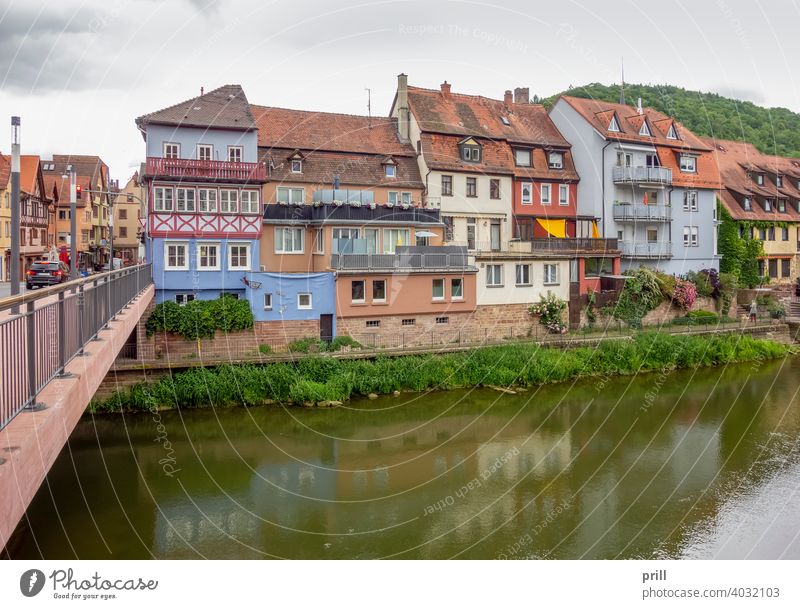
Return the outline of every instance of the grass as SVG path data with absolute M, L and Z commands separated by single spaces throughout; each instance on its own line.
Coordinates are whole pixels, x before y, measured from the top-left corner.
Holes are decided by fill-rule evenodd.
M 390 358 L 343 360 L 320 355 L 310 355 L 295 362 L 260 365 L 226 365 L 213 368 L 192 368 L 148 384 L 143 383 L 115 392 L 110 398 L 90 403 L 89 412 L 125 412 L 167 407 L 194 408 L 204 407 L 255 406 L 273 401 L 298 404 L 331 400 L 343 401 L 355 396 L 366 396 L 371 393 L 388 394 L 398 390 L 426 391 L 485 386 L 528 386 L 593 376 L 622 375 L 668 368 L 691 368 L 782 357 L 794 352 L 790 346 L 745 335 L 680 336 L 663 333 L 643 333 L 630 340 L 603 340 L 598 346 L 563 350 L 524 343 L 486 347 L 456 353 L 413 355 Z

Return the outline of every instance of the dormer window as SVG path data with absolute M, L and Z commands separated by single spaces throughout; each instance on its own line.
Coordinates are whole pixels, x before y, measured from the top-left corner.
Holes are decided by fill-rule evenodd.
M 779 187 L 783 187 L 783 176 L 779 175 L 777 175 L 776 178 L 776 186 Z
M 760 173 L 756 173 L 754 177 L 755 181 L 758 185 L 764 185 L 764 175 Z
M 744 197 L 743 203 L 743 207 L 745 211 L 751 211 L 752 209 L 751 201 L 750 197 Z
M 550 152 L 548 156 L 548 165 L 550 169 L 563 169 L 563 153 L 559 152 Z
M 502 123 L 506 126 L 510 126 L 510 123 L 508 118 L 504 116 L 501 116 L 500 118 Z
M 515 163 L 517 166 L 528 167 L 532 166 L 531 150 L 527 149 L 514 149 Z
M 642 136 L 648 137 L 652 137 L 652 135 L 647 123 L 647 119 L 643 120 L 643 121 L 639 131 L 639 135 Z
M 678 138 L 676 129 L 674 123 L 671 123 L 666 136 L 667 138 L 668 139 L 677 140 Z
M 619 132 L 620 130 L 619 124 L 617 120 L 616 115 L 613 115 L 610 122 L 608 127 L 608 131 L 615 132 Z
M 784 199 L 779 199 L 778 202 L 778 211 L 782 213 L 785 213 L 786 209 L 786 200 Z
M 461 159 L 465 162 L 476 163 L 481 162 L 481 147 L 475 139 L 471 138 L 466 139 L 461 141 L 459 145 L 460 147 L 460 153 Z
M 302 160 L 298 159 L 292 159 L 291 162 L 291 172 L 294 173 L 302 173 Z
M 385 176 L 388 178 L 395 178 L 396 176 L 396 168 L 394 164 L 387 164 L 385 165 L 384 166 L 385 172 Z
M 772 200 L 767 198 L 768 199 L 764 199 L 764 209 L 767 213 L 772 211 Z
M 685 155 L 681 154 L 680 157 L 680 164 L 679 162 L 680 171 L 686 173 L 696 173 L 697 170 L 696 165 L 696 157 L 689 155 Z

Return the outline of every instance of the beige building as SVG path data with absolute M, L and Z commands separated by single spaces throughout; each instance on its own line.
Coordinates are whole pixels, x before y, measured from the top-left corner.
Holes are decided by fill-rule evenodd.
M 11 186 L 10 182 L 11 164 L 11 157 L 0 153 L 0 281 L 8 281 L 9 277 L 9 271 L 6 264 L 5 252 L 10 249 L 11 224 L 10 201 L 10 194 Z
M 141 203 L 144 199 L 144 190 L 139 180 L 138 172 L 133 175 L 115 198 L 113 205 L 114 214 L 113 225 L 113 239 L 114 257 L 122 260 L 123 265 L 129 265 L 138 263 L 141 256 L 139 251 L 140 245 L 139 236 L 141 213 Z

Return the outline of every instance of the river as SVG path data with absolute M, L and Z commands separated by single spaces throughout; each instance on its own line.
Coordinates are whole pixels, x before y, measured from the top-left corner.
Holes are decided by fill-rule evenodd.
M 83 417 L 6 550 L 11 558 L 600 558 L 800 558 L 800 410 L 798 404 L 800 358 L 787 360 L 544 386 L 510 396 L 488 389 L 393 396 L 354 401 L 336 409 L 313 410 L 277 407 L 191 410 L 118 416 Z

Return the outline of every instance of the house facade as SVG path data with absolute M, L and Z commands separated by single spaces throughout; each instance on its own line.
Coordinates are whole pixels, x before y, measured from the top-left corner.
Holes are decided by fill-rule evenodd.
M 243 89 L 237 85 L 227 85 L 176 105 L 137 118 L 136 123 L 144 138 L 147 156 L 142 176 L 147 206 L 146 242 L 147 260 L 152 260 L 157 302 L 172 300 L 182 304 L 195 299 L 215 299 L 223 293 L 245 298 L 248 277 L 258 266 L 262 216 L 261 195 L 266 176 L 264 166 L 257 162 L 257 128 Z
M 10 271 L 7 265 L 7 258 L 10 257 L 11 238 L 11 211 L 10 207 L 11 191 L 11 160 L 10 156 L 0 153 L 0 281 L 8 281 L 9 277 Z
M 145 200 L 143 188 L 140 183 L 138 171 L 136 172 L 114 198 L 113 205 L 114 256 L 122 260 L 123 265 L 137 264 L 145 255 L 140 240 L 142 215 L 141 210 L 141 202 Z
M 54 224 L 53 220 L 52 201 L 47 195 L 40 158 L 35 155 L 20 155 L 20 277 L 24 277 L 25 273 L 33 262 L 47 257 L 54 242 L 54 236 L 51 231 Z
M 562 95 L 550 109 L 550 119 L 571 144 L 575 168 L 582 178 L 578 186 L 578 215 L 596 216 L 599 236 L 617 239 L 624 269 L 647 265 L 675 275 L 719 266 L 716 245 L 716 193 L 719 186 L 719 175 L 710 147 L 677 121 L 652 109 Z
M 769 278 L 770 283 L 794 283 L 800 275 L 800 160 L 763 154 L 750 143 L 704 138 L 705 142 L 714 149 L 714 153 L 721 175 L 722 187 L 719 194 L 720 201 L 739 227 L 739 233 L 761 241 L 765 255 L 759 262 L 761 276 Z

